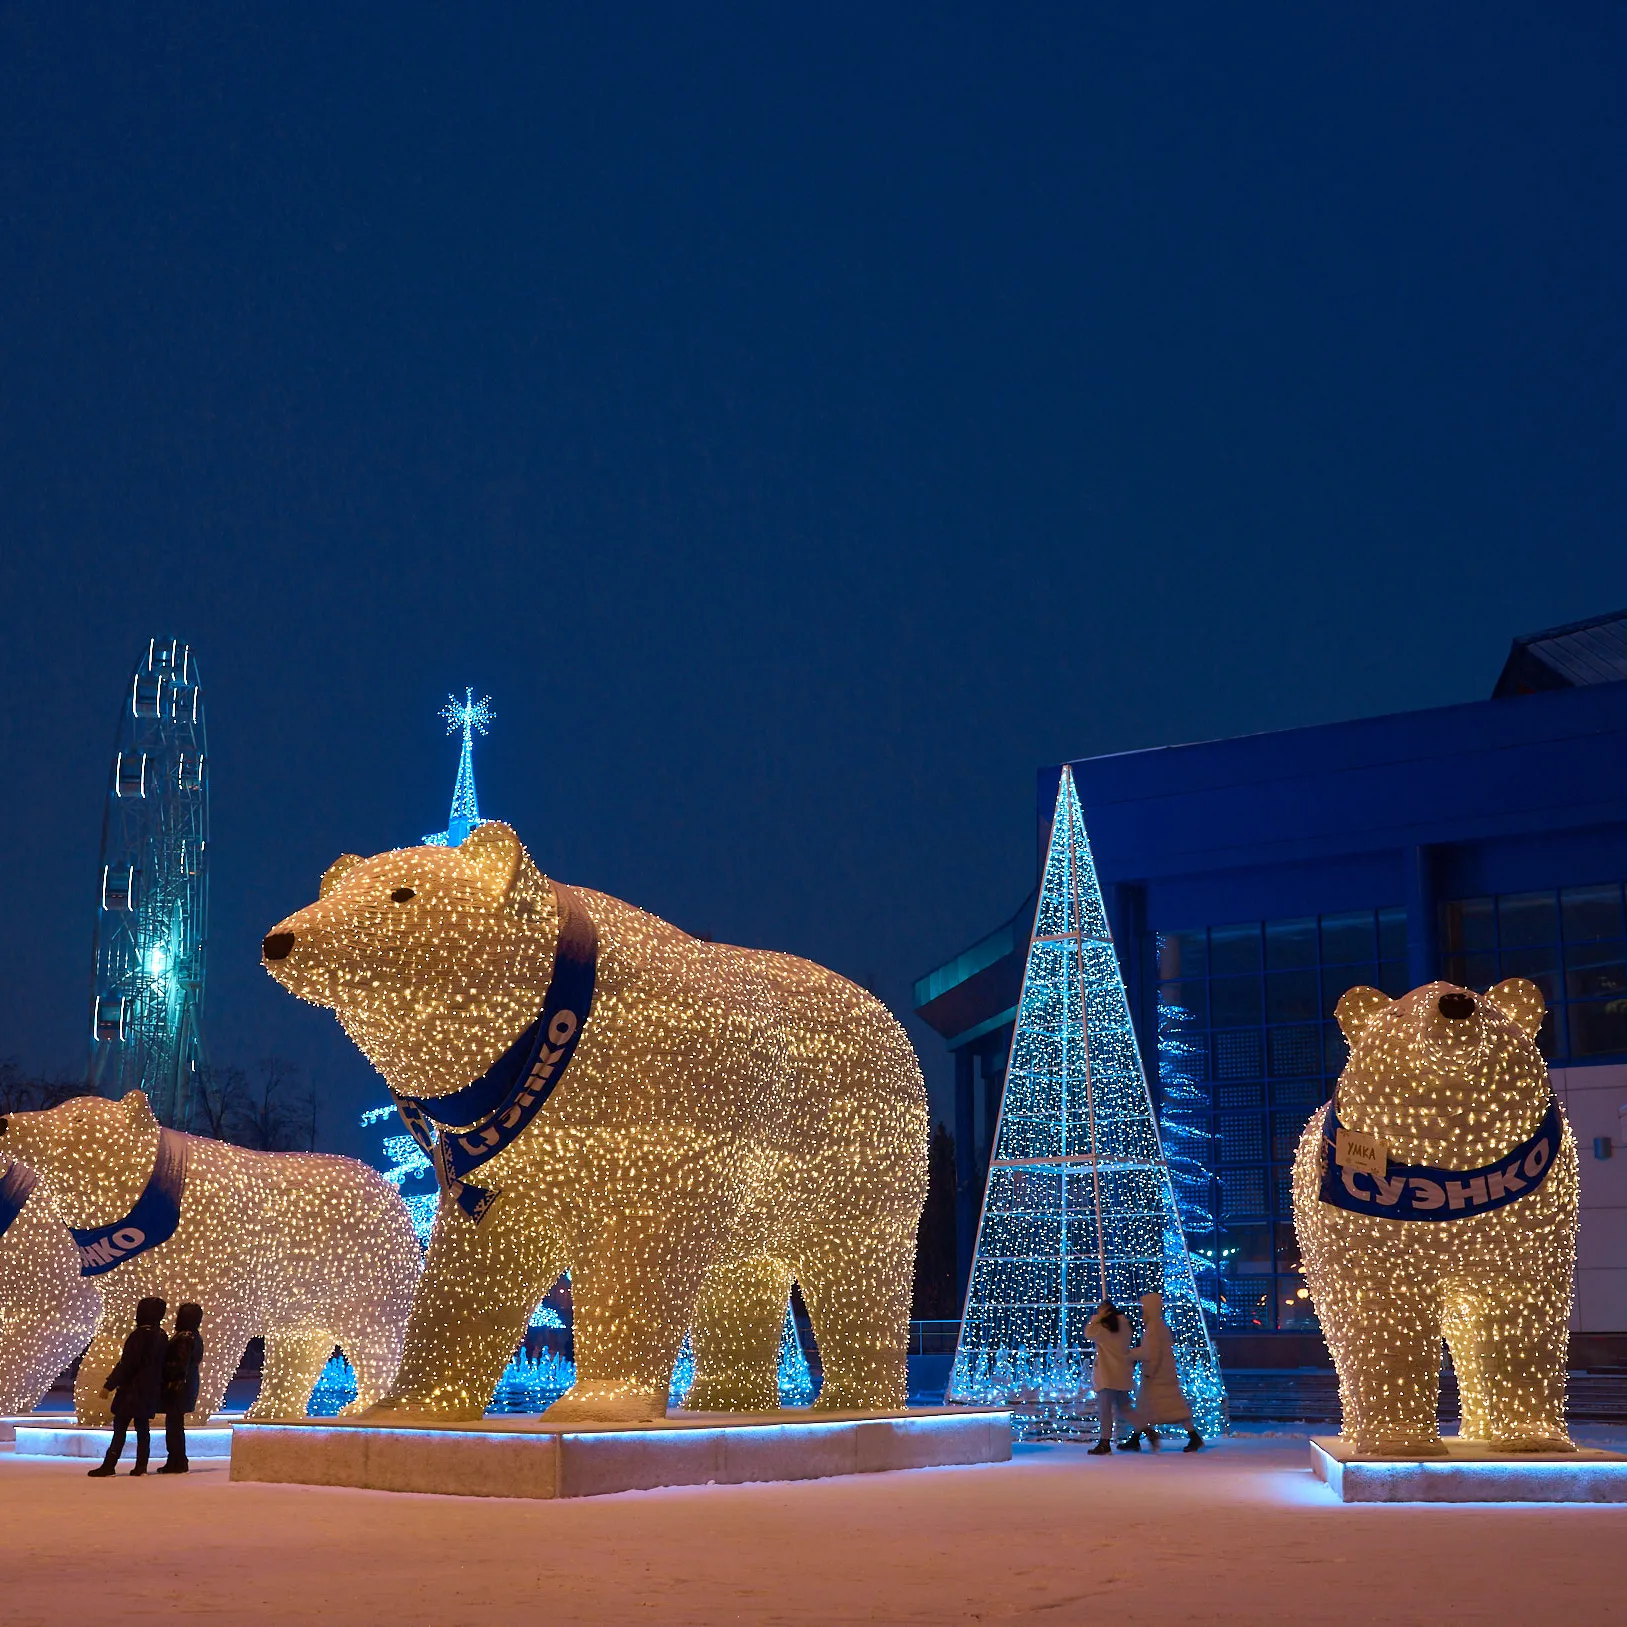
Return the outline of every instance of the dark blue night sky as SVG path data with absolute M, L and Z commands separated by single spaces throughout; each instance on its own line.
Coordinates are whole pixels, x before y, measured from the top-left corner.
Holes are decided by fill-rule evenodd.
M 83 1068 L 98 835 L 117 706 L 133 657 L 153 634 L 192 641 L 208 688 L 214 833 L 207 1045 L 218 1060 L 296 1057 L 323 1087 L 326 1146 L 364 1149 L 352 1120 L 375 1086 L 329 1015 L 294 1004 L 258 968 L 258 940 L 344 849 L 369 853 L 444 826 L 457 752 L 435 713 L 453 687 L 493 695 L 498 719 L 478 758 L 483 811 L 512 820 L 544 868 L 723 939 L 802 952 L 872 984 L 903 1014 L 911 978 L 1009 915 L 1032 881 L 1034 769 L 1066 758 L 1485 696 L 1512 635 L 1624 605 L 1624 13 L 1616 6 L 725 7 L 75 6 L 0 3 L 0 1056 L 55 1071 Z M 913 1028 L 941 1103 L 945 1070 L 936 1039 Z

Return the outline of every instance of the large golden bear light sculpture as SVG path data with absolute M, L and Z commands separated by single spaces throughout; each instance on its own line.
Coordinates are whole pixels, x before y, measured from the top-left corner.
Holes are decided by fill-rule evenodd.
M 35 1200 L 36 1177 L 25 1165 L 0 1161 L 0 1415 L 30 1412 L 91 1338 L 101 1310 L 101 1297 L 93 1281 L 80 1276 L 80 1257 L 66 1226 L 44 1198 Z
M 1435 982 L 1394 1001 L 1370 987 L 1343 995 L 1335 1013 L 1352 1049 L 1331 1105 L 1313 1115 L 1300 1142 L 1293 1177 L 1294 1214 L 1306 1279 L 1339 1375 L 1344 1434 L 1359 1450 L 1407 1457 L 1443 1454 L 1437 1422 L 1442 1338 L 1450 1350 L 1461 1398 L 1460 1436 L 1511 1451 L 1571 1450 L 1565 1426 L 1565 1377 L 1578 1211 L 1578 1171 L 1574 1141 L 1534 1040 L 1545 1014 L 1541 991 L 1523 979 L 1509 979 L 1483 994 Z
M 577 1382 L 549 1411 L 558 1420 L 645 1420 L 664 1416 L 675 1357 L 692 1329 L 696 1371 L 687 1406 L 698 1411 L 777 1408 L 777 1358 L 792 1279 L 801 1284 L 823 1360 L 822 1408 L 892 1409 L 904 1406 L 913 1250 L 926 1184 L 927 1105 L 910 1041 L 879 1001 L 841 977 L 795 957 L 702 942 L 617 899 L 545 879 L 506 824 L 480 825 L 459 848 L 422 847 L 338 860 L 323 879 L 320 900 L 276 925 L 263 944 L 266 966 L 294 994 L 329 1008 L 383 1075 L 410 1127 L 436 1161 L 443 1192 L 399 1376 L 380 1412 L 478 1417 L 539 1300 L 567 1267 L 572 1275 Z
M 194 1420 L 201 1422 L 218 1407 L 252 1337 L 265 1336 L 265 1364 L 251 1419 L 303 1417 L 321 1369 L 336 1343 L 343 1347 L 356 1373 L 359 1407 L 381 1395 L 394 1376 L 421 1257 L 405 1204 L 379 1173 L 356 1160 L 319 1154 L 259 1152 L 160 1128 L 143 1093 L 134 1090 L 119 1101 L 83 1096 L 46 1111 L 12 1113 L 0 1122 L 0 1153 L 23 1160 L 39 1179 L 29 1209 L 47 1199 L 76 1242 L 79 1268 L 100 1286 L 104 1313 L 80 1367 L 74 1400 L 80 1423 L 105 1423 L 110 1413 L 100 1387 L 117 1360 L 141 1298 L 160 1295 L 171 1309 L 190 1300 L 203 1307 L 204 1356 Z

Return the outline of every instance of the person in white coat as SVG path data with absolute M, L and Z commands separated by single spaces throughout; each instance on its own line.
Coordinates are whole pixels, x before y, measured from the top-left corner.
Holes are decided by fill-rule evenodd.
M 1129 1359 L 1141 1365 L 1140 1387 L 1131 1420 L 1135 1427 L 1127 1439 L 1119 1443 L 1120 1450 L 1139 1450 L 1141 1437 L 1145 1435 L 1152 1450 L 1159 1449 L 1158 1424 L 1178 1424 L 1186 1426 L 1188 1438 L 1184 1451 L 1198 1451 L 1204 1442 L 1193 1424 L 1190 1406 L 1180 1388 L 1171 1331 L 1163 1315 L 1162 1294 L 1151 1291 L 1141 1297 L 1144 1330 L 1141 1344 L 1128 1351 Z
M 1104 1299 L 1084 1331 L 1095 1343 L 1093 1384 L 1098 1400 L 1100 1426 L 1098 1443 L 1091 1449 L 1091 1456 L 1111 1453 L 1115 1421 L 1128 1425 L 1134 1422 L 1130 1406 L 1133 1370 L 1130 1358 L 1131 1332 L 1128 1321 L 1109 1300 Z

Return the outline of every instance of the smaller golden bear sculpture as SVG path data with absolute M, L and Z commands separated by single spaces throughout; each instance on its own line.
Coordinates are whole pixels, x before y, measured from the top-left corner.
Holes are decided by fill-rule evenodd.
M 1339 1376 L 1344 1436 L 1364 1452 L 1409 1457 L 1443 1455 L 1437 1420 L 1442 1339 L 1450 1350 L 1461 1402 L 1460 1436 L 1511 1451 L 1572 1450 L 1565 1427 L 1565 1382 L 1578 1210 L 1578 1171 L 1574 1141 L 1534 1040 L 1546 1010 L 1536 985 L 1515 977 L 1481 995 L 1437 981 L 1394 1001 L 1372 988 L 1351 989 L 1335 1012 L 1352 1051 L 1331 1103 L 1313 1115 L 1300 1142 L 1293 1175 L 1294 1216 L 1306 1279 Z
M 140 1299 L 150 1296 L 202 1305 L 204 1349 L 195 1419 L 201 1423 L 217 1408 L 251 1338 L 265 1336 L 265 1366 L 251 1418 L 303 1417 L 320 1371 L 337 1343 L 356 1370 L 359 1408 L 383 1394 L 395 1373 L 421 1255 L 404 1202 L 378 1172 L 353 1159 L 317 1154 L 258 1152 L 161 1128 L 140 1090 L 118 1101 L 82 1096 L 47 1110 L 13 1113 L 0 1120 L 0 1151 L 25 1162 L 39 1180 L 28 1210 L 46 1200 L 74 1238 L 79 1270 L 100 1285 L 103 1314 L 79 1371 L 74 1400 L 80 1423 L 103 1423 L 111 1416 L 100 1386 L 117 1361 Z
M 295 994 L 330 1009 L 383 1075 L 415 1136 L 436 1161 L 443 1192 L 399 1375 L 385 1406 L 400 1413 L 479 1417 L 536 1304 L 567 1267 L 572 1272 L 577 1382 L 549 1411 L 554 1420 L 643 1420 L 664 1417 L 675 1357 L 692 1329 L 696 1367 L 691 1410 L 775 1410 L 777 1361 L 792 1278 L 804 1292 L 823 1361 L 822 1409 L 903 1407 L 915 1233 L 925 1194 L 928 1108 L 910 1040 L 880 1002 L 842 977 L 792 956 L 699 941 L 623 901 L 545 879 L 506 824 L 486 822 L 455 849 L 429 846 L 336 860 L 313 903 L 274 927 L 262 946 L 268 971 Z
M 101 1311 L 101 1296 L 93 1281 L 80 1276 L 80 1257 L 69 1231 L 47 1201 L 35 1198 L 36 1177 L 25 1165 L 0 1163 L 0 1415 L 29 1413 L 91 1338 Z

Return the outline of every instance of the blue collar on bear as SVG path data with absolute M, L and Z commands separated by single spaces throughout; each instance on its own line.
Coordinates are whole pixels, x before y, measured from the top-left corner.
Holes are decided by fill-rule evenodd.
M 1384 1177 L 1336 1164 L 1336 1134 L 1340 1126 L 1333 1103 L 1329 1103 L 1324 1116 L 1319 1197 L 1321 1201 L 1352 1212 L 1405 1221 L 1449 1221 L 1495 1210 L 1528 1194 L 1541 1185 L 1563 1140 L 1563 1121 L 1556 1096 L 1534 1135 L 1489 1166 L 1465 1171 L 1390 1163 Z
M 128 1260 L 167 1241 L 177 1229 L 186 1174 L 188 1137 L 173 1129 L 161 1128 L 153 1172 L 139 1198 L 126 1216 L 110 1225 L 86 1228 L 69 1227 L 81 1255 L 81 1277 L 103 1275 Z
M 570 888 L 552 881 L 560 921 L 554 963 L 545 1002 L 538 1017 L 477 1080 L 446 1096 L 422 1098 L 391 1091 L 406 1128 L 434 1165 L 439 1183 L 473 1221 L 478 1223 L 501 1196 L 501 1189 L 485 1189 L 469 1184 L 466 1177 L 517 1139 L 561 1082 L 591 1011 L 597 964 L 597 932 L 591 917 Z M 430 1121 L 447 1128 L 439 1136 Z
M 0 1177 L 0 1236 L 4 1236 L 29 1200 L 36 1183 L 36 1175 L 24 1165 L 13 1162 Z

